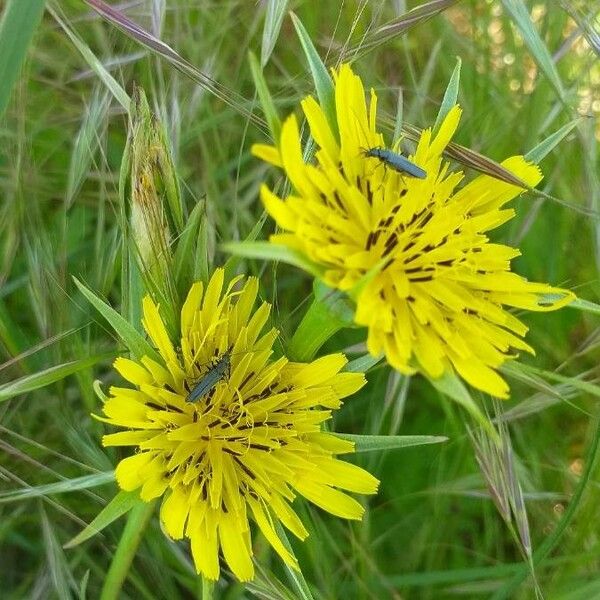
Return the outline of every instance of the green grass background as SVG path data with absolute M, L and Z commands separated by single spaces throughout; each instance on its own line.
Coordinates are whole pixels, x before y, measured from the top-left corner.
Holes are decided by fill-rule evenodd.
M 287 10 L 295 11 L 328 67 L 345 57 L 378 94 L 384 123 L 395 120 L 401 91 L 403 121 L 419 127 L 432 126 L 457 59 L 462 58 L 459 101 L 465 111 L 455 141 L 496 160 L 531 149 L 567 124 L 575 126 L 540 163 L 545 176 L 540 188 L 563 203 L 525 194 L 514 202 L 518 217 L 494 234 L 494 239 L 522 248 L 513 268 L 526 277 L 570 288 L 587 301 L 598 302 L 600 62 L 599 1 L 530 2 L 526 1 L 382 2 L 147 0 L 119 4 L 129 17 L 165 41 L 193 66 L 212 77 L 231 100 L 227 103 L 104 20 L 79 0 L 50 2 L 36 30 L 43 2 L 9 0 L 4 6 L 4 27 L 0 27 L 0 257 L 0 597 L 9 598 L 97 598 L 125 521 L 121 518 L 90 540 L 69 550 L 62 547 L 116 495 L 114 482 L 71 491 L 75 478 L 111 471 L 119 454 L 100 448 L 103 427 L 88 415 L 99 410 L 92 386 L 95 378 L 107 385 L 117 380 L 109 365 L 117 344 L 114 335 L 73 284 L 73 275 L 118 309 L 121 300 L 122 230 L 118 192 L 119 170 L 127 133 L 127 115 L 98 74 L 99 64 L 130 94 L 134 81 L 145 89 L 151 106 L 166 127 L 187 210 L 204 201 L 209 262 L 216 267 L 228 260 L 218 244 L 246 238 L 262 215 L 258 186 L 276 175 L 248 153 L 252 142 L 266 142 L 265 130 L 247 118 L 248 111 L 263 119 L 248 61 L 249 49 L 264 59 L 263 73 L 281 117 L 296 109 L 301 98 L 315 91 L 306 60 Z M 511 579 L 525 568 L 518 543 L 496 510 L 476 461 L 465 412 L 420 377 L 403 378 L 381 365 L 367 372 L 368 385 L 335 416 L 335 430 L 349 433 L 446 435 L 446 444 L 359 455 L 356 459 L 382 480 L 379 496 L 368 499 L 364 522 L 350 525 L 303 504 L 299 509 L 311 533 L 306 543 L 293 543 L 314 598 L 535 598 L 575 600 L 600 597 L 599 470 L 594 464 L 567 527 L 551 552 L 536 564 L 537 592 L 531 577 L 512 590 Z M 522 362 L 565 377 L 562 381 L 530 376 L 511 378 L 512 399 L 502 405 L 514 451 L 514 466 L 525 497 L 534 554 L 557 529 L 589 463 L 597 424 L 597 315 L 570 307 L 556 313 L 520 315 L 531 328 L 528 340 L 538 353 Z M 167 541 L 155 518 L 149 525 L 123 589 L 123 598 L 201 598 L 201 582 L 195 576 L 185 544 Z M 274 304 L 274 321 L 288 341 L 307 306 L 312 287 L 310 277 L 289 266 L 250 260 L 242 268 L 261 277 L 263 296 Z M 214 593 L 219 599 L 300 597 L 264 541 L 256 535 L 255 548 L 260 566 L 258 580 L 246 588 L 225 575 Z M 53 366 L 92 358 L 76 372 L 40 388 L 45 378 L 13 395 L 5 387 Z M 387 38 L 380 27 L 418 5 L 445 9 L 428 19 L 417 17 L 409 27 Z M 331 351 L 352 346 L 363 339 L 363 331 L 337 333 L 323 349 Z M 61 493 L 45 492 L 41 485 L 62 482 Z M 274 227 L 266 220 L 258 237 L 265 240 Z M 75 32 L 86 59 L 63 29 Z M 281 29 L 265 16 L 281 14 Z M 489 398 L 480 405 L 494 412 Z

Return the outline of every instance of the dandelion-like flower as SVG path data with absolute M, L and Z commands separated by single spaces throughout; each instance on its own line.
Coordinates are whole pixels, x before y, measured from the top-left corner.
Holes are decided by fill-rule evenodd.
M 140 362 L 118 357 L 114 366 L 120 374 L 138 388 L 112 387 L 103 408 L 105 422 L 128 429 L 102 437 L 104 446 L 135 446 L 136 454 L 122 460 L 116 468 L 116 480 L 123 490 L 139 490 L 143 501 L 163 496 L 160 515 L 164 531 L 173 539 L 189 538 L 196 570 L 209 579 L 219 579 L 219 553 L 242 582 L 254 578 L 249 520 L 253 520 L 280 557 L 295 569 L 299 566 L 276 533 L 276 520 L 302 540 L 308 533 L 291 505 L 297 493 L 332 514 L 349 519 L 360 519 L 364 511 L 360 503 L 341 490 L 367 494 L 375 493 L 379 481 L 358 466 L 339 460 L 336 455 L 354 451 L 353 444 L 321 430 L 321 425 L 341 403 L 341 399 L 358 391 L 365 383 L 362 373 L 340 372 L 347 361 L 342 354 L 332 354 L 306 364 L 289 362 L 285 357 L 273 358 L 273 345 L 279 333 L 274 328 L 263 333 L 271 307 L 265 302 L 253 313 L 259 282 L 251 277 L 242 285 L 239 277 L 224 289 L 224 271 L 216 270 L 205 289 L 202 283 L 193 284 L 182 309 L 180 348 L 173 345 L 157 307 L 148 296 L 143 301 L 143 325 L 163 361 L 159 362 L 145 356 Z M 191 393 L 216 367 L 228 363 L 210 385 L 190 403 Z
M 434 137 L 430 128 L 422 132 L 414 155 L 408 159 L 427 173 L 425 179 L 416 178 L 388 166 L 370 149 L 386 149 L 383 137 L 376 129 L 377 97 L 372 89 L 368 109 L 362 83 L 347 64 L 334 73 L 338 137 L 327 121 L 326 114 L 313 97 L 307 97 L 301 104 L 317 148 L 314 164 L 304 162 L 299 128 L 293 114 L 284 122 L 278 146 L 254 145 L 253 154 L 284 170 L 295 191 L 285 199 L 278 197 L 264 184 L 261 189 L 262 202 L 283 232 L 272 235 L 269 241 L 296 250 L 324 268 L 323 280 L 330 286 L 351 293 L 356 301 L 355 322 L 368 327 L 367 348 L 374 357 L 384 352 L 390 365 L 406 375 L 421 370 L 434 379 L 454 369 L 470 384 L 497 397 L 508 397 L 508 386 L 496 370 L 520 350 L 534 352 L 523 340 L 527 327 L 504 307 L 543 311 L 558 309 L 575 298 L 571 292 L 528 280 L 510 271 L 510 260 L 520 254 L 517 249 L 491 242 L 487 233 L 514 217 L 514 210 L 503 207 L 523 189 L 482 174 L 460 189 L 456 189 L 464 174 L 450 171 L 441 154 L 457 129 L 461 111 L 457 105 L 450 109 Z M 531 187 L 541 180 L 540 170 L 520 156 L 512 156 L 501 165 Z

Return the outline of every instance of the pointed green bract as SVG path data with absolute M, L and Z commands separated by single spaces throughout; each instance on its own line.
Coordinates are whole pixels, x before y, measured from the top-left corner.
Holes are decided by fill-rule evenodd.
M 16 380 L 0 385 L 0 402 L 7 400 L 11 398 L 46 386 L 61 380 L 68 376 L 88 368 L 101 361 L 114 356 L 114 353 L 94 356 L 69 362 L 54 366 L 32 374 L 24 376 Z
M 155 350 L 135 328 L 117 312 L 97 296 L 82 283 L 78 279 L 74 277 L 74 281 L 78 288 L 84 296 L 108 322 L 125 345 L 135 358 L 140 359 L 145 355 L 158 361 L 159 357 Z
M 354 443 L 355 445 L 354 452 L 359 453 L 378 451 L 386 451 L 409 447 L 442 443 L 448 441 L 448 437 L 442 436 L 418 435 L 397 436 L 383 435 L 365 435 L 345 434 L 335 433 L 336 436 Z
M 457 57 L 456 65 L 448 84 L 433 128 L 433 134 L 436 135 L 441 125 L 450 111 L 457 103 L 458 95 L 460 84 L 460 72 L 462 63 L 460 57 Z
M 323 62 L 319 56 L 312 42 L 308 33 L 299 19 L 294 13 L 290 13 L 292 20 L 308 62 L 317 95 L 331 129 L 339 138 L 335 104 L 334 88 L 333 82 Z
M 128 512 L 138 504 L 145 504 L 140 500 L 138 492 L 129 492 L 121 490 L 80 533 L 67 542 L 64 546 L 66 548 L 72 548 L 82 543 L 95 536 L 106 527 Z
M 281 122 L 276 110 L 274 103 L 260 65 L 254 53 L 250 52 L 248 57 L 252 75 L 262 108 L 266 118 L 272 139 L 277 142 L 280 138 L 281 128 Z

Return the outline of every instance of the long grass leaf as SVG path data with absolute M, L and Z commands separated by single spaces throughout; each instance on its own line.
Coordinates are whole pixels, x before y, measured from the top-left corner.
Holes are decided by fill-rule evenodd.
M 281 126 L 281 122 L 276 110 L 274 103 L 260 65 L 254 53 L 249 52 L 249 62 L 252 75 L 261 105 L 266 118 L 271 136 L 274 142 L 278 145 L 280 138 Z
M 89 106 L 84 114 L 84 118 L 74 143 L 68 174 L 66 194 L 66 202 L 67 208 L 71 206 L 85 178 L 101 139 L 101 131 L 104 125 L 110 104 L 109 92 L 105 90 L 101 95 L 97 89 Z
M 355 443 L 355 452 L 360 453 L 376 451 L 389 450 L 424 445 L 436 444 L 448 441 L 448 437 L 442 436 L 420 435 L 394 436 L 380 435 L 366 435 L 343 434 L 335 432 L 336 436 Z
M 49 7 L 49 11 L 91 68 L 105 85 L 124 109 L 128 112 L 130 107 L 130 98 L 124 89 L 108 71 L 99 59 L 95 55 L 89 47 L 71 28 L 61 16 L 59 12 Z
M 72 548 L 80 544 L 94 536 L 120 517 L 125 514 L 137 504 L 142 502 L 139 497 L 139 492 L 129 492 L 121 490 L 81 532 L 64 544 L 64 548 Z
M 151 33 L 146 30 L 117 9 L 101 0 L 85 0 L 85 2 L 107 21 L 117 27 L 129 37 L 140 43 L 153 52 L 166 60 L 179 71 L 224 102 L 231 106 L 238 112 L 262 128 L 266 127 L 264 121 L 252 113 L 246 105 L 245 99 L 211 78 L 178 54 L 174 49 Z
M 287 0 L 267 0 L 267 6 L 261 46 L 261 58 L 260 63 L 263 68 L 267 63 L 272 53 L 279 35 L 288 2 Z
M 0 25 L 0 118 L 2 117 L 8 105 L 13 87 L 19 75 L 21 67 L 26 57 L 27 51 L 36 30 L 43 16 L 45 0 L 9 0 L 5 6 Z
M 113 356 L 113 354 L 103 354 L 73 361 L 54 366 L 38 372 L 28 375 L 7 383 L 0 386 L 0 402 L 4 401 L 16 396 L 44 387 L 61 380 L 68 376 L 88 368 L 101 361 Z
M 284 246 L 268 243 L 270 242 L 230 242 L 221 245 L 221 248 L 225 251 L 235 255 L 244 257 L 278 261 L 284 262 L 303 269 L 316 277 L 322 277 L 323 273 L 323 267 L 311 261 L 299 252 Z
M 486 417 L 470 394 L 463 382 L 453 373 L 446 372 L 441 378 L 428 378 L 431 384 L 440 392 L 454 401 L 465 409 L 478 425 L 487 431 L 490 436 L 495 437 L 497 436 L 496 432 L 488 418 Z
M 537 164 L 551 152 L 559 143 L 563 141 L 576 126 L 581 123 L 585 117 L 578 117 L 565 125 L 555 132 L 550 135 L 525 154 L 525 159 L 533 163 Z
M 97 296 L 82 283 L 78 279 L 74 277 L 74 281 L 81 292 L 85 297 L 109 323 L 131 353 L 135 357 L 139 360 L 144 356 L 148 356 L 160 362 L 160 358 L 155 350 L 137 330 L 117 312 Z
M 110 471 L 59 481 L 54 483 L 3 492 L 0 493 L 0 504 L 6 503 L 55 494 L 66 493 L 93 488 L 114 481 L 114 472 Z
M 523 0 L 502 0 L 502 4 L 507 12 L 511 15 L 513 21 L 520 31 L 524 41 L 532 54 L 535 61 L 546 75 L 561 99 L 564 97 L 564 89 L 559 75 L 550 52 L 535 27 L 527 8 Z
M 396 37 L 403 34 L 413 27 L 423 23 L 462 0 L 433 0 L 423 3 L 418 6 L 381 26 L 364 38 L 358 45 L 346 50 L 340 60 L 354 59 L 369 51 L 389 42 Z
M 325 115 L 332 132 L 339 137 L 335 105 L 335 98 L 333 82 L 310 37 L 299 18 L 294 13 L 290 13 L 290 15 L 309 65 L 311 73 L 320 105 Z
M 461 59 L 457 58 L 456 64 L 446 89 L 433 129 L 434 135 L 439 131 L 439 128 L 451 109 L 456 105 L 457 101 L 460 83 Z

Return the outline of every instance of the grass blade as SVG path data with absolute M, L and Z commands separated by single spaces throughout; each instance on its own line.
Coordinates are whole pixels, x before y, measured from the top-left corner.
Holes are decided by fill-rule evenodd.
M 262 39 L 261 52 L 261 59 L 260 63 L 263 68 L 267 63 L 271 55 L 279 35 L 286 9 L 288 4 L 287 0 L 268 0 Z
M 49 10 L 53 17 L 65 32 L 71 41 L 83 57 L 90 67 L 111 92 L 115 98 L 128 113 L 130 104 L 130 98 L 123 88 L 106 69 L 99 59 L 95 55 L 84 41 L 76 34 L 56 11 L 49 7 Z
M 522 35 L 524 41 L 531 52 L 535 61 L 544 72 L 562 100 L 564 97 L 564 90 L 557 70 L 550 53 L 544 42 L 536 29 L 525 4 L 522 0 L 502 0 L 502 4 L 507 12 L 511 15 L 512 19 Z
M 160 362 L 160 358 L 155 350 L 135 328 L 112 308 L 97 296 L 75 277 L 74 279 L 76 285 L 84 296 L 109 323 L 131 353 L 135 358 L 140 359 L 144 356 L 148 356 Z
M 295 28 L 308 62 L 321 108 L 322 108 L 331 129 L 335 134 L 339 138 L 336 113 L 334 89 L 332 80 L 325 66 L 312 42 L 308 33 L 299 19 L 294 13 L 290 13 Z
M 400 16 L 390 21 L 365 37 L 359 44 L 344 52 L 340 60 L 344 61 L 351 57 L 354 59 L 386 43 L 417 25 L 421 24 L 462 0 L 431 0 L 420 5 Z
M 573 120 L 565 125 L 542 141 L 529 151 L 525 156 L 526 160 L 538 164 L 561 142 L 562 142 L 573 129 L 583 121 L 584 117 L 580 117 Z
M 336 436 L 350 441 L 355 443 L 355 452 L 359 453 L 386 450 L 392 450 L 402 448 L 440 443 L 448 441 L 448 437 L 442 436 L 420 435 L 394 436 L 382 435 L 366 435 L 342 434 L 335 432 Z
M 178 70 L 221 100 L 228 104 L 244 116 L 261 128 L 265 127 L 264 121 L 255 115 L 247 108 L 245 99 L 214 80 L 198 69 L 182 57 L 167 44 L 146 30 L 119 11 L 101 0 L 85 0 L 85 2 L 107 21 L 117 27 L 129 37 L 140 43 L 153 52 L 166 60 Z
M 105 359 L 113 356 L 113 353 L 109 354 L 98 355 L 57 365 L 33 374 L 27 375 L 18 379 L 0 386 L 0 402 L 4 401 L 16 396 L 44 387 L 61 380 L 68 376 L 84 369 L 88 368 Z
M 319 265 L 311 261 L 299 252 L 286 247 L 266 242 L 230 242 L 222 245 L 221 248 L 225 251 L 235 255 L 250 258 L 254 258 L 284 262 L 300 268 L 306 271 L 316 277 L 322 277 L 323 273 L 323 268 Z
M 137 504 L 142 502 L 139 497 L 139 492 L 129 492 L 121 490 L 82 531 L 63 546 L 65 548 L 72 548 L 93 537 L 106 527 L 126 513 Z
M 2 117 L 8 105 L 13 87 L 17 79 L 33 36 L 43 16 L 45 0 L 9 0 L 5 6 L 0 25 L 0 82 L 0 118 Z
M 114 481 L 114 471 L 109 471 L 80 477 L 38 486 L 4 492 L 0 492 L 0 504 L 53 494 L 66 493 L 93 488 Z
M 433 129 L 434 135 L 439 131 L 439 128 L 452 107 L 456 105 L 458 96 L 460 81 L 461 59 L 457 57 L 457 61 L 453 72 L 445 92 Z
M 254 53 L 249 52 L 249 62 L 253 79 L 268 125 L 273 141 L 278 145 L 280 140 L 281 122 L 278 115 L 271 95 L 260 65 Z

